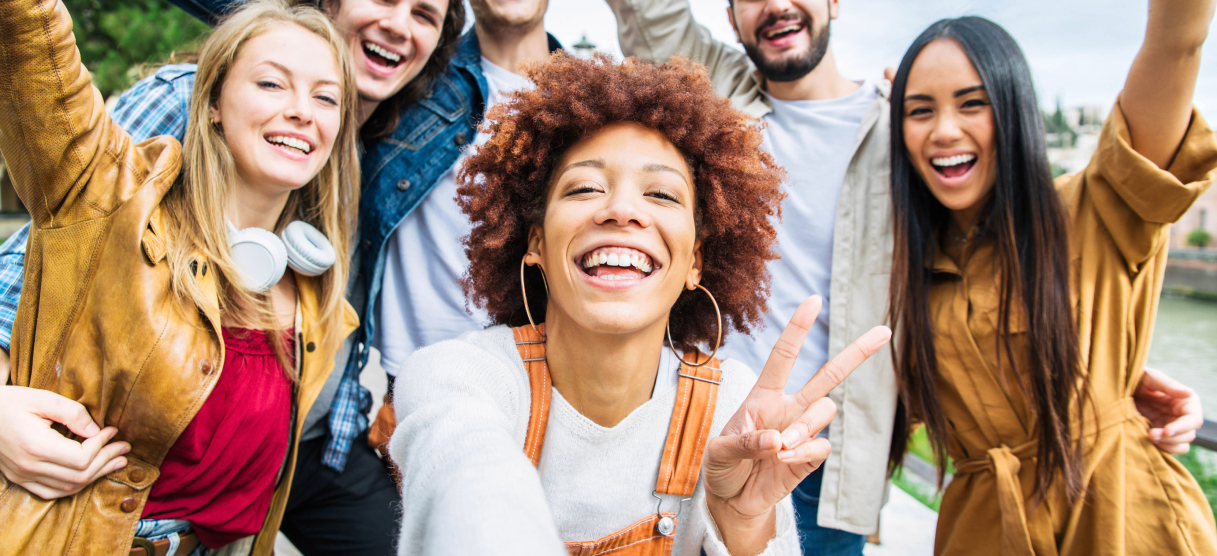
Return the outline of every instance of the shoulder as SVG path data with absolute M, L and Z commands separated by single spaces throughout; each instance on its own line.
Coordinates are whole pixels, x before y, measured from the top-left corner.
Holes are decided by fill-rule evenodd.
M 446 340 L 416 351 L 408 357 L 402 367 L 402 373 L 411 373 L 441 371 L 446 373 L 467 371 L 479 374 L 524 374 L 523 365 L 516 349 L 511 329 L 506 326 L 496 326 L 487 329 L 467 332 L 454 339 Z

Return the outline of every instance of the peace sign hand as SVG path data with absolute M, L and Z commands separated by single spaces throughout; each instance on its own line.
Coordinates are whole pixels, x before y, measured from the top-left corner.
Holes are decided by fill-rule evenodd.
M 794 395 L 785 394 L 786 382 L 805 338 L 821 308 L 821 296 L 812 296 L 802 303 L 781 335 L 752 390 L 718 437 L 708 442 L 703 472 L 708 507 L 731 553 L 759 553 L 774 534 L 774 506 L 825 460 L 830 452 L 829 440 L 815 437 L 835 416 L 836 407 L 826 395 L 891 338 L 891 330 L 884 326 L 874 327 L 828 362 Z

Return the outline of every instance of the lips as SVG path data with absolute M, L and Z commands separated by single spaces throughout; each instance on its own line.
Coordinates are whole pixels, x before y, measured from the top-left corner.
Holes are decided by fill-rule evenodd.
M 975 154 L 967 153 L 952 156 L 931 158 L 931 165 L 942 177 L 950 179 L 960 177 L 966 175 L 975 165 L 977 161 L 977 157 Z
M 771 43 L 782 43 L 798 34 L 808 27 L 809 23 L 803 14 L 785 14 L 782 16 L 769 18 L 759 27 L 756 34 L 758 41 L 763 41 Z
M 582 271 L 589 276 L 609 281 L 640 280 L 647 278 L 655 271 L 656 265 L 650 256 L 643 252 L 632 248 L 613 246 L 595 248 L 576 259 Z
M 369 62 L 384 69 L 389 70 L 395 69 L 403 63 L 404 56 L 383 46 L 371 41 L 361 41 L 362 51 Z

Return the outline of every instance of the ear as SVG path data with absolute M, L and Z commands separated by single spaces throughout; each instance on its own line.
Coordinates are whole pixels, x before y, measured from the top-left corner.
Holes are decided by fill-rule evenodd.
M 699 283 L 700 283 L 703 265 L 702 244 L 702 240 L 698 239 L 695 243 L 693 255 L 693 261 L 686 280 L 686 289 L 690 290 L 694 290 Z
M 223 122 L 221 122 L 220 113 L 217 107 L 213 104 L 208 108 L 209 116 L 209 122 L 213 124 L 219 124 Z
M 733 6 L 733 2 L 731 2 L 726 9 L 729 21 L 736 37 L 738 43 L 742 44 L 742 42 L 739 31 L 734 18 Z
M 839 15 L 839 0 L 828 0 L 829 15 L 830 19 L 837 19 Z
M 543 230 L 541 226 L 537 224 L 532 224 L 529 231 L 528 250 L 524 258 L 524 262 L 529 265 L 540 265 L 543 260 L 544 241 Z

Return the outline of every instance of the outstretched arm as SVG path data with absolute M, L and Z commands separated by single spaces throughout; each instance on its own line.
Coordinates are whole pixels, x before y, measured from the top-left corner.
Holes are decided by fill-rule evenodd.
M 1145 39 L 1133 63 L 1119 100 L 1128 124 L 1133 148 L 1161 169 L 1169 166 L 1191 122 L 1192 100 L 1200 64 L 1201 50 L 1214 14 L 1214 0 L 1150 0 L 1148 22 Z

